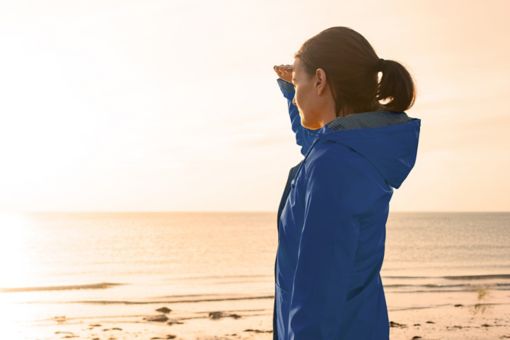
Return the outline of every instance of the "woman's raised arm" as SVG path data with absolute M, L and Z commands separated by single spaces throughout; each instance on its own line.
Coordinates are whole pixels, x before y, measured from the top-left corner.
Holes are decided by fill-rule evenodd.
M 293 102 L 295 92 L 294 87 L 291 83 L 286 81 L 281 78 L 277 78 L 277 82 L 279 86 L 282 93 L 287 100 L 288 112 L 290 117 L 292 130 L 295 134 L 296 139 L 296 143 L 301 147 L 301 151 L 302 155 L 306 155 L 306 153 L 313 142 L 319 131 L 320 130 L 311 130 L 306 128 L 301 125 L 301 121 L 298 110 L 296 106 Z

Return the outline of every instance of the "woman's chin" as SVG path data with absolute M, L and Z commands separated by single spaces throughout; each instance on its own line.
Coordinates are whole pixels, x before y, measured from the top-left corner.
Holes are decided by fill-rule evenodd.
M 311 130 L 316 130 L 321 128 L 321 126 L 316 123 L 312 123 L 307 121 L 301 115 L 301 125 L 305 128 Z

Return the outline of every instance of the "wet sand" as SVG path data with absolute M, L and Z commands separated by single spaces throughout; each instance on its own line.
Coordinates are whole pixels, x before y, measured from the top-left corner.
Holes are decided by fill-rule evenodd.
M 218 299 L 221 301 L 203 301 L 199 303 L 188 302 L 167 304 L 161 303 L 117 303 L 102 301 L 76 310 L 74 315 L 55 315 L 51 318 L 31 322 L 30 327 L 25 327 L 19 338 L 36 339 L 219 339 L 272 339 L 272 297 L 260 295 L 247 299 Z M 416 294 L 387 293 L 390 321 L 390 336 L 391 340 L 413 339 L 510 339 L 510 293 L 506 291 L 489 291 Z M 98 315 L 90 315 L 94 309 Z

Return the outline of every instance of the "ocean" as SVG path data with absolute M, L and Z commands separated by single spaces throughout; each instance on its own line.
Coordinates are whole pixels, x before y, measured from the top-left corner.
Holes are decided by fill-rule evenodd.
M 193 318 L 206 312 L 210 303 L 216 303 L 215 308 L 250 312 L 272 320 L 274 285 L 274 266 L 277 244 L 276 213 L 170 212 L 152 213 L 33 213 L 1 216 L 0 260 L 2 273 L 0 281 L 0 301 L 5 323 L 10 320 L 25 326 L 53 322 L 60 316 L 88 318 L 139 315 L 141 307 L 151 306 L 149 310 L 165 305 L 179 305 L 177 316 Z M 510 291 L 510 213 L 401 213 L 390 213 L 387 225 L 385 258 L 381 273 L 390 311 L 431 307 L 429 295 L 487 291 Z

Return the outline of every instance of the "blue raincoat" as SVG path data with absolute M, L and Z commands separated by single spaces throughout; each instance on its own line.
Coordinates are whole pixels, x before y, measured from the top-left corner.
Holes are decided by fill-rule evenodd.
M 417 152 L 421 119 L 409 117 L 405 112 L 375 111 L 339 117 L 317 130 L 310 130 L 301 126 L 298 110 L 292 102 L 294 91 L 292 84 L 277 78 L 279 86 L 288 102 L 291 125 L 304 158 L 300 163 L 291 169 L 277 214 L 278 246 L 275 264 L 275 292 L 273 326 L 274 339 L 311 340 L 350 340 L 389 339 L 389 322 L 386 302 L 380 272 L 384 258 L 386 227 L 390 201 L 394 188 L 399 188 L 414 166 Z

